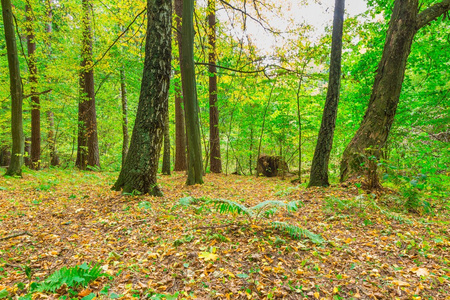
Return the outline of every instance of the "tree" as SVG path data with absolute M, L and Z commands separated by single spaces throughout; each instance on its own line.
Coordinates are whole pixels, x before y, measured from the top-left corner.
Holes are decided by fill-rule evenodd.
M 201 145 L 198 110 L 199 111 L 196 87 L 195 69 L 194 60 L 194 29 L 193 24 L 194 0 L 183 0 L 182 28 L 182 42 L 181 65 L 182 85 L 185 108 L 185 112 L 186 128 L 188 144 L 188 173 L 187 184 L 190 185 L 203 183 L 203 171 Z
M 135 124 L 133 130 L 129 151 L 122 169 L 113 189 L 129 193 L 136 191 L 144 194 L 148 193 L 152 195 L 162 196 L 162 192 L 157 185 L 157 172 L 168 107 L 168 98 L 171 70 L 171 28 L 172 18 L 171 14 L 172 0 L 147 0 L 147 33 L 145 49 L 145 57 L 139 101 Z
M 396 0 L 394 6 L 380 63 L 379 63 L 367 109 L 359 128 L 344 152 L 340 168 L 342 181 L 355 177 L 360 176 L 364 173 L 364 164 L 368 164 L 379 157 L 388 137 L 395 115 L 400 95 L 406 67 L 406 63 L 410 52 L 413 39 L 417 31 L 450 10 L 450 0 L 446 0 L 435 4 L 419 13 L 419 0 Z M 372 186 L 376 188 L 379 184 L 377 178 L 372 178 Z M 377 175 L 373 171 L 369 170 L 370 174 Z
M 93 39 L 91 25 L 91 4 L 90 0 L 82 0 L 83 15 L 82 24 L 83 28 L 82 39 L 82 57 L 80 77 L 80 95 L 78 117 L 78 142 L 76 166 L 83 170 L 88 166 L 93 167 L 100 167 L 97 130 L 97 126 L 95 102 L 94 72 L 93 68 L 92 51 L 92 43 Z
M 163 153 L 162 174 L 166 175 L 170 175 L 171 173 L 170 158 L 170 143 L 169 122 L 169 114 L 167 113 L 165 120 L 164 141 Z
M 14 27 L 11 0 L 1 0 L 5 36 L 7 51 L 10 80 L 11 104 L 11 123 L 12 145 L 12 150 L 10 164 L 5 175 L 12 176 L 21 176 L 22 170 L 24 151 L 24 145 L 23 122 L 22 114 L 23 92 L 21 82 L 20 71 L 17 48 Z
M 185 119 L 183 101 L 181 83 L 177 79 L 174 83 L 175 87 L 175 162 L 174 171 L 184 171 L 187 169 L 186 150 L 186 142 Z M 182 15 L 183 9 L 183 0 L 175 0 L 175 6 L 176 38 L 178 46 L 178 58 L 176 58 L 180 66 L 180 70 L 184 67 L 179 63 L 182 51 L 181 22 Z M 178 76 L 180 73 L 180 71 L 175 71 Z
M 124 67 L 122 66 L 120 73 L 121 96 L 122 110 L 122 130 L 123 134 L 122 155 L 122 167 L 124 166 L 125 160 L 126 157 L 128 152 L 129 146 L 128 120 L 128 103 L 126 86 L 125 75 Z
M 54 114 L 52 110 L 48 109 L 46 113 L 47 117 L 48 127 L 47 143 L 48 143 L 50 155 L 50 166 L 58 166 L 60 163 L 59 154 L 58 156 L 56 145 L 56 133 L 55 127 Z M 52 58 L 51 47 L 52 23 L 53 23 L 53 14 L 50 1 L 48 1 L 46 9 L 47 15 L 46 26 L 45 30 L 47 34 L 46 38 L 47 58 L 47 62 L 51 62 Z
M 217 105 L 218 94 L 217 81 L 216 54 L 216 15 L 215 0 L 208 0 L 207 14 L 208 16 L 208 25 L 209 61 L 208 72 L 209 70 L 209 103 L 210 109 L 209 113 L 210 123 L 210 168 L 211 172 L 218 173 L 222 173 L 222 168 L 220 148 L 219 125 L 219 111 Z
M 26 11 L 27 46 L 28 52 L 28 60 L 30 88 L 31 100 L 31 144 L 30 167 L 33 169 L 40 169 L 41 151 L 41 142 L 40 119 L 40 101 L 39 96 L 37 93 L 38 79 L 36 61 L 36 44 L 34 30 L 33 26 L 34 22 L 33 12 L 31 7 L 28 3 L 25 7 Z
M 311 168 L 309 187 L 316 186 L 329 186 L 328 175 L 328 164 L 332 147 L 338 107 L 340 88 L 341 67 L 342 45 L 343 26 L 345 6 L 345 0 L 336 0 L 335 4 L 333 24 L 332 39 L 331 53 L 329 77 L 329 81 L 325 105 L 323 113 L 321 125 L 315 150 Z

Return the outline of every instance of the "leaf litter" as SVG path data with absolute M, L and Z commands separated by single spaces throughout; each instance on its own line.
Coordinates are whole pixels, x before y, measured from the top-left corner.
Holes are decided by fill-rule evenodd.
M 1 177 L 0 212 L 0 295 L 25 296 L 33 282 L 39 282 L 64 267 L 80 266 L 84 264 L 99 265 L 106 276 L 99 277 L 87 287 L 71 291 L 64 286 L 52 293 L 34 293 L 33 299 L 49 298 L 78 299 L 135 299 L 139 298 L 164 299 L 204 299 L 450 299 L 450 245 L 448 231 L 448 215 L 405 215 L 394 218 L 378 205 L 370 205 L 379 200 L 359 195 L 359 189 L 338 187 L 305 189 L 275 178 L 260 178 L 229 175 L 207 174 L 203 185 L 185 186 L 184 172 L 158 179 L 165 196 L 161 198 L 135 195 L 125 195 L 109 190 L 117 173 L 90 173 L 50 170 L 40 173 L 26 174 L 22 180 Z M 269 200 L 288 202 L 300 201 L 304 204 L 296 211 L 279 211 L 268 217 L 272 221 L 295 225 L 321 236 L 325 242 L 317 245 L 306 238 L 295 239 L 280 231 L 261 222 L 249 222 L 245 215 L 221 214 L 213 207 L 194 202 L 179 206 L 179 200 L 187 197 L 194 199 L 225 199 L 250 207 Z

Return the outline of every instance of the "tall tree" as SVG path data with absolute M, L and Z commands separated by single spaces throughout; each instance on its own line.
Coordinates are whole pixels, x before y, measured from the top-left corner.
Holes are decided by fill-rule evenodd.
M 209 103 L 210 109 L 209 113 L 210 123 L 210 171 L 216 173 L 221 173 L 222 169 L 220 148 L 219 125 L 219 111 L 217 105 L 218 94 L 217 81 L 216 54 L 216 13 L 215 0 L 208 0 L 207 15 L 208 13 L 208 33 L 209 55 Z
M 17 48 L 15 35 L 11 1 L 9 0 L 1 0 L 3 20 L 7 51 L 10 81 L 11 103 L 11 123 L 12 145 L 12 150 L 10 164 L 5 175 L 12 176 L 21 176 L 22 170 L 24 151 L 24 145 L 23 122 L 22 114 L 23 92 L 21 82 L 20 71 Z
M 59 155 L 58 154 L 56 144 L 56 134 L 54 116 L 52 109 L 48 109 L 46 113 L 47 117 L 48 127 L 47 142 L 49 147 L 50 157 L 50 166 L 58 166 L 60 163 Z M 52 58 L 51 41 L 52 32 L 53 14 L 50 0 L 47 2 L 46 10 L 47 14 L 46 26 L 45 30 L 47 34 L 45 41 L 46 46 L 47 50 L 47 60 L 46 58 L 47 63 L 51 63 Z M 50 101 L 51 97 L 49 95 L 48 100 Z
M 183 171 L 187 170 L 186 147 L 186 142 L 185 119 L 181 84 L 178 80 L 174 82 L 175 86 L 175 160 L 174 171 Z M 181 70 L 184 67 L 179 63 L 182 51 L 181 23 L 183 7 L 183 0 L 175 0 L 175 7 L 176 37 L 178 48 L 178 56 L 177 60 Z M 179 73 L 177 70 L 177 76 Z
M 195 69 L 194 60 L 194 28 L 193 24 L 194 4 L 194 0 L 183 0 L 182 29 L 181 31 L 182 37 L 181 69 L 183 94 L 185 106 L 185 115 L 188 146 L 188 173 L 187 184 L 190 185 L 203 183 L 203 168 L 199 120 L 198 114 L 199 110 L 196 87 Z
M 80 76 L 80 95 L 78 117 L 78 142 L 76 166 L 83 170 L 88 166 L 93 167 L 100 167 L 97 130 L 97 126 L 95 102 L 94 72 L 93 68 L 92 51 L 92 44 L 93 38 L 91 24 L 91 0 L 82 0 L 83 15 L 82 24 L 82 58 Z
M 170 175 L 171 174 L 170 155 L 170 143 L 169 122 L 169 115 L 167 112 L 167 115 L 165 119 L 165 125 L 164 136 L 163 140 L 164 140 L 163 152 L 162 173 L 162 174 L 166 175 Z
M 122 189 L 128 193 L 135 191 L 146 194 L 161 196 L 162 192 L 157 185 L 157 173 L 168 105 L 168 98 L 171 70 L 171 46 L 172 0 L 147 0 L 147 33 L 145 49 L 145 59 L 138 108 L 129 151 L 122 169 L 113 189 L 118 190 Z
M 329 186 L 328 173 L 328 166 L 333 139 L 336 121 L 340 90 L 341 65 L 342 47 L 342 39 L 345 4 L 345 0 L 335 0 L 335 4 L 333 24 L 329 79 L 328 87 L 325 105 L 320 129 L 311 168 L 309 187 L 316 186 Z
M 396 0 L 394 6 L 387 33 L 386 40 L 381 59 L 379 64 L 367 110 L 358 130 L 344 152 L 340 168 L 342 181 L 364 174 L 363 164 L 370 164 L 370 157 L 379 158 L 381 151 L 387 140 L 395 115 L 400 95 L 408 57 L 410 52 L 413 39 L 418 30 L 436 19 L 450 10 L 450 0 L 444 0 L 431 6 L 419 13 L 419 0 Z M 374 181 L 373 186 L 379 185 Z
M 31 7 L 28 3 L 25 7 L 26 9 L 26 20 L 27 38 L 28 60 L 30 88 L 31 100 L 31 140 L 30 167 L 33 169 L 40 169 L 41 149 L 41 142 L 40 119 L 40 101 L 39 96 L 37 93 L 38 79 L 36 61 L 36 46 L 34 30 L 34 15 Z
M 122 155 L 122 167 L 124 166 L 125 160 L 126 157 L 128 152 L 129 146 L 128 120 L 128 104 L 126 84 L 124 67 L 122 66 L 120 73 L 121 98 L 122 108 L 122 130 L 123 134 Z

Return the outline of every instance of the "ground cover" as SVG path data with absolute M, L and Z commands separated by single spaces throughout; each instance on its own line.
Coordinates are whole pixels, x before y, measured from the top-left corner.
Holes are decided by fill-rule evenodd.
M 42 299 L 46 298 L 79 299 L 134 299 L 337 299 L 450 299 L 450 247 L 448 211 L 434 206 L 432 213 L 408 212 L 397 207 L 399 196 L 393 191 L 378 195 L 367 195 L 355 185 L 308 189 L 277 178 L 260 178 L 232 175 L 206 174 L 204 185 L 186 186 L 184 172 L 158 179 L 165 196 L 161 198 L 137 195 L 123 195 L 110 189 L 118 173 L 81 172 L 70 170 L 47 170 L 38 172 L 28 171 L 22 179 L 0 177 L 0 298 Z M 299 204 L 298 210 L 280 209 L 276 212 L 252 216 L 222 211 L 214 200 L 222 199 L 248 208 L 268 200 Z M 284 222 L 321 237 L 319 241 L 302 234 L 292 236 L 279 228 L 272 227 L 269 222 Z

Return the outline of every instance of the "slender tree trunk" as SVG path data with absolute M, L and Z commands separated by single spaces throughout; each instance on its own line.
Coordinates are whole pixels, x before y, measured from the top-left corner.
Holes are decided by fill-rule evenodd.
M 188 173 L 187 184 L 190 185 L 203 183 L 203 170 L 200 130 L 199 126 L 198 105 L 196 86 L 194 58 L 194 54 L 193 50 L 194 44 L 194 28 L 193 24 L 194 0 L 183 0 L 182 31 L 182 42 L 181 65 L 183 66 L 181 70 L 182 74 L 182 84 L 185 107 L 185 113 L 187 134 L 188 146 Z
M 128 152 L 129 146 L 128 120 L 128 103 L 126 85 L 124 70 L 124 69 L 123 65 L 120 71 L 121 94 L 122 112 L 122 131 L 123 135 L 122 154 L 122 167 L 124 166 L 125 160 L 126 157 Z
M 38 95 L 36 95 L 37 92 L 38 82 L 36 60 L 36 47 L 34 31 L 34 20 L 32 8 L 28 4 L 25 6 L 26 12 L 27 43 L 28 55 L 29 75 L 31 98 L 31 144 L 30 163 L 30 167 L 37 170 L 40 168 L 41 152 L 41 143 L 40 120 L 40 100 Z
M 87 167 L 100 167 L 97 130 L 97 125 L 95 103 L 95 95 L 94 76 L 92 56 L 92 39 L 91 18 L 90 14 L 91 10 L 91 4 L 90 0 L 82 0 L 83 14 L 83 20 L 82 57 L 80 79 L 80 94 L 78 120 L 78 144 L 76 166 L 83 170 Z
M 22 170 L 24 151 L 24 145 L 23 122 L 22 114 L 23 92 L 21 82 L 19 62 L 15 36 L 14 25 L 11 2 L 10 0 L 1 0 L 3 20 L 8 60 L 10 80 L 11 104 L 11 124 L 12 146 L 11 161 L 5 175 L 12 176 L 21 176 Z
M 144 194 L 148 193 L 152 195 L 162 196 L 162 192 L 157 185 L 157 174 L 160 154 L 165 127 L 165 123 L 168 107 L 168 98 L 171 70 L 171 50 L 172 0 L 147 0 L 147 35 L 145 49 L 145 58 L 140 95 L 137 113 L 129 150 L 125 163 L 113 188 L 115 190 L 123 189 L 123 192 L 130 193 L 137 191 Z
M 261 128 L 261 132 L 260 136 L 258 149 L 257 160 L 259 160 L 261 153 L 262 140 L 265 128 L 265 123 L 267 112 L 271 102 L 272 98 L 272 94 L 275 87 L 275 84 L 273 84 L 270 92 L 268 100 L 263 116 L 263 120 Z M 258 169 L 255 176 L 258 177 L 259 175 Z
M 185 122 L 183 105 L 183 101 L 180 83 L 181 82 L 177 81 L 175 83 L 175 127 L 176 125 L 175 132 L 176 130 L 175 137 L 176 142 L 175 153 L 175 162 L 174 171 L 184 171 L 187 169 L 186 164 L 186 143 Z
M 186 136 L 184 102 L 183 92 L 181 85 L 183 84 L 176 80 L 175 85 L 175 113 L 176 135 L 175 164 L 174 171 L 183 171 L 187 170 L 187 145 Z M 180 66 L 181 73 L 183 73 L 183 65 L 180 64 L 182 49 L 181 23 L 183 8 L 183 0 L 175 0 L 175 11 L 176 15 L 175 19 L 176 25 L 176 39 L 177 41 L 179 54 L 177 59 Z
M 450 10 L 450 0 L 445 0 L 430 7 L 418 14 L 419 6 L 419 0 L 396 0 L 392 14 L 381 59 L 379 64 L 367 110 L 358 130 L 344 152 L 340 168 L 342 181 L 364 175 L 370 164 L 369 160 L 378 159 L 388 137 L 395 115 L 400 95 L 408 57 L 410 52 L 413 39 L 418 30 Z M 376 187 L 380 184 L 371 183 Z M 372 175 L 374 170 L 369 170 Z
M 170 175 L 171 173 L 170 158 L 171 160 L 170 153 L 170 142 L 169 121 L 169 115 L 167 112 L 167 115 L 165 119 L 164 142 L 163 153 L 162 174 L 166 175 Z
M 57 166 L 61 163 L 57 152 L 56 141 L 56 137 L 54 119 L 54 114 L 52 110 L 48 109 L 46 113 L 47 117 L 48 127 L 47 143 L 48 143 L 50 158 L 50 166 Z M 51 62 L 51 45 L 52 23 L 53 15 L 50 1 L 48 1 L 47 12 L 46 33 L 47 33 L 46 42 L 47 51 L 48 51 L 47 57 L 47 61 Z M 50 93 L 47 101 L 51 101 Z
M 215 0 L 208 0 L 208 6 L 207 10 L 208 18 L 208 26 L 209 24 L 208 32 L 209 54 L 209 90 L 210 120 L 210 170 L 214 173 L 221 173 L 222 171 L 221 155 L 220 150 L 219 123 L 219 111 L 217 105 L 218 94 L 217 81 L 216 54 L 216 15 Z
M 342 40 L 343 27 L 345 4 L 345 0 L 336 0 L 335 4 L 333 25 L 329 80 L 326 100 L 321 125 L 313 159 L 310 176 L 310 181 L 308 187 L 317 186 L 329 186 L 328 173 L 328 165 L 332 147 L 339 99 L 341 70 Z

